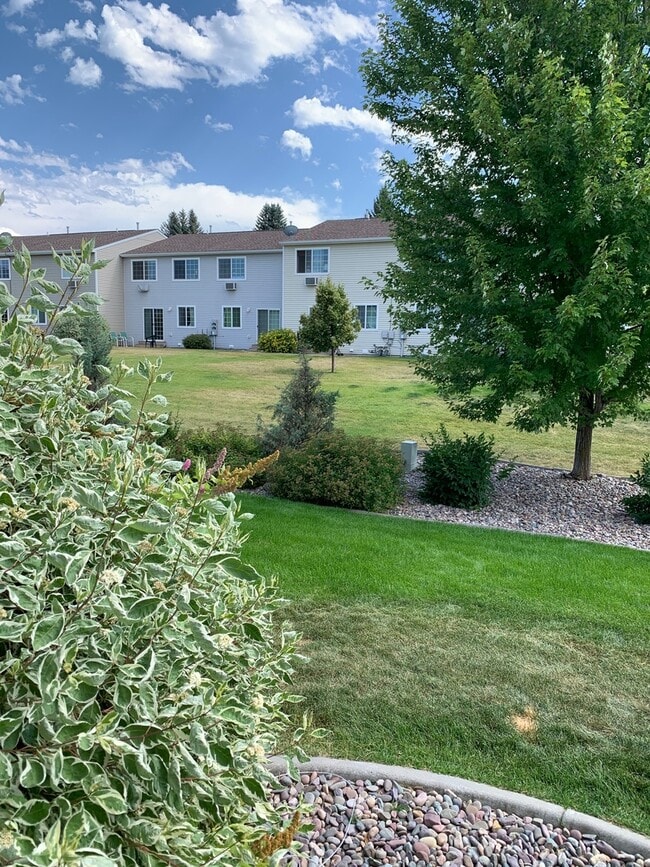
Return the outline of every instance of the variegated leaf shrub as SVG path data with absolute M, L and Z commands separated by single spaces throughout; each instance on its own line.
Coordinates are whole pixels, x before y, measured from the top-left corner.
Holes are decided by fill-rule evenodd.
M 232 493 L 222 492 L 242 480 L 224 479 L 217 463 L 197 482 L 154 443 L 166 419 L 148 411 L 148 396 L 130 423 L 128 395 L 121 383 L 92 392 L 78 364 L 69 363 L 81 347 L 35 328 L 28 310 L 34 299 L 55 319 L 62 304 L 42 272 L 32 271 L 27 251 L 15 256 L 23 288 L 14 298 L 0 283 L 0 310 L 10 314 L 0 326 L 0 864 L 77 865 L 81 866 L 254 864 L 262 842 L 282 828 L 265 799 L 269 778 L 264 759 L 288 721 L 284 712 L 296 636 L 273 626 L 271 616 L 278 604 L 273 585 L 240 560 L 242 516 Z M 89 275 L 92 245 L 85 245 L 80 261 L 64 257 L 67 270 Z M 152 389 L 163 377 L 157 363 L 141 362 L 138 371 Z

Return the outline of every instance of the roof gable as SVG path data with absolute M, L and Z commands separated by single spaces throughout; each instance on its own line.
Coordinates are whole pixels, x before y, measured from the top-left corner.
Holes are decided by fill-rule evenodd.
M 75 233 L 63 233 L 43 235 L 37 235 L 15 236 L 12 245 L 7 248 L 7 252 L 16 253 L 23 245 L 32 253 L 50 253 L 52 249 L 60 253 L 66 253 L 72 250 L 79 251 L 82 242 L 91 239 L 95 239 L 95 250 L 132 238 L 143 236 L 155 231 L 155 229 L 148 229 L 144 230 L 123 230 Z

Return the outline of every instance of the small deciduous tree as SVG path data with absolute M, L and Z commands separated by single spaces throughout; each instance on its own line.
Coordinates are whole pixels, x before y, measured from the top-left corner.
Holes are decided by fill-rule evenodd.
M 287 225 L 287 221 L 281 205 L 276 203 L 265 203 L 257 217 L 255 225 L 255 230 L 260 231 L 284 229 Z
M 361 326 L 356 310 L 350 304 L 343 286 L 328 278 L 317 285 L 315 302 L 309 313 L 300 315 L 298 338 L 299 343 L 317 352 L 329 352 L 331 356 L 331 371 L 334 372 L 336 352 L 343 346 L 353 341 L 360 330 Z
M 430 328 L 434 352 L 417 354 L 416 371 L 436 383 L 462 417 L 495 421 L 506 404 L 514 407 L 514 424 L 522 430 L 539 431 L 558 423 L 574 426 L 576 434 L 572 477 L 590 478 L 593 428 L 635 410 L 650 391 L 650 168 L 649 158 L 650 70 L 648 9 L 634 0 L 547 0 L 543 2 L 475 0 L 395 0 L 394 9 L 380 24 L 380 50 L 366 54 L 363 68 L 369 110 L 392 123 L 398 138 L 414 143 L 413 161 L 389 159 L 392 225 L 400 260 L 385 270 L 384 294 L 401 329 Z

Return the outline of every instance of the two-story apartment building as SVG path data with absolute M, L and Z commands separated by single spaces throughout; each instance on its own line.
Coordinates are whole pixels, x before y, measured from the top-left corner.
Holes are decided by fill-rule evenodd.
M 125 321 L 126 331 L 138 341 L 152 339 L 166 342 L 167 346 L 180 346 L 185 335 L 199 331 L 212 335 L 215 348 L 250 349 L 262 333 L 280 327 L 298 329 L 300 316 L 313 306 L 318 282 L 328 277 L 343 286 L 351 303 L 356 307 L 362 326 L 359 336 L 344 351 L 362 353 L 383 350 L 402 355 L 409 345 L 428 343 L 427 332 L 406 338 L 394 329 L 385 303 L 366 284 L 366 280 L 376 281 L 387 264 L 398 257 L 386 222 L 375 218 L 326 221 L 310 229 L 213 233 L 175 236 L 122 254 Z
M 388 224 L 377 217 L 326 221 L 308 229 L 206 233 L 166 237 L 158 230 L 73 233 L 16 238 L 15 247 L 24 244 L 31 253 L 34 266 L 45 268 L 47 278 L 64 287 L 69 277 L 53 262 L 52 249 L 62 253 L 78 250 L 84 238 L 95 238 L 95 258 L 108 260 L 107 266 L 94 272 L 84 291 L 96 292 L 104 301 L 102 312 L 113 332 L 125 331 L 137 343 L 150 340 L 163 341 L 169 347 L 181 346 L 185 335 L 200 332 L 210 334 L 215 348 L 249 349 L 255 346 L 261 333 L 282 327 L 298 330 L 300 316 L 312 307 L 319 281 L 329 277 L 344 288 L 361 321 L 361 330 L 354 342 L 342 351 L 360 353 L 383 351 L 394 355 L 405 354 L 409 346 L 428 344 L 428 331 L 408 336 L 399 334 L 391 321 L 386 304 L 365 281 L 378 282 L 387 263 L 397 260 L 397 253 Z M 10 284 L 17 279 L 10 268 L 14 248 L 0 254 L 0 279 Z

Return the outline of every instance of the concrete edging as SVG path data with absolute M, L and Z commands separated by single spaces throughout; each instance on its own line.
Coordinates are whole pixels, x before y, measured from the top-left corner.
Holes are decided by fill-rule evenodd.
M 387 778 L 407 788 L 432 789 L 442 793 L 448 790 L 465 800 L 476 799 L 494 808 L 518 815 L 538 818 L 557 827 L 578 830 L 582 833 L 595 835 L 622 853 L 641 856 L 645 859 L 650 859 L 650 838 L 643 835 L 581 812 L 529 796 L 462 778 L 405 767 L 336 759 L 325 757 L 314 757 L 310 761 L 299 764 L 301 772 L 315 772 L 337 775 L 350 780 L 373 780 Z M 269 762 L 270 771 L 277 775 L 287 772 L 285 759 L 274 757 Z

